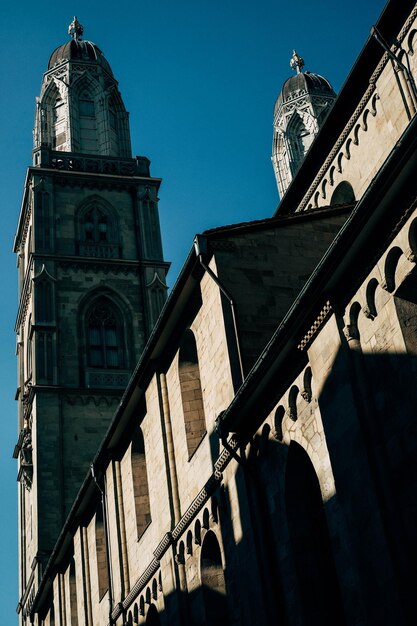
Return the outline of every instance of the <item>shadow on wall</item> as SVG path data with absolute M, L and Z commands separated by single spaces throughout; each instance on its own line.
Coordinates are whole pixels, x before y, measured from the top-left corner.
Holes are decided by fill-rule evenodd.
M 319 403 L 336 486 L 337 497 L 358 565 L 361 591 L 366 597 L 367 614 L 373 619 L 368 623 L 388 623 L 403 624 L 416 623 L 417 616 L 414 598 L 414 587 L 410 573 L 414 569 L 417 556 L 417 422 L 416 418 L 417 396 L 417 357 L 411 354 L 365 354 L 355 350 L 345 353 L 341 349 L 322 391 Z
M 416 623 L 417 615 L 414 598 L 413 572 L 417 558 L 417 419 L 417 357 L 410 354 L 366 354 L 343 347 L 337 356 L 331 373 L 318 400 L 336 486 L 336 494 L 323 504 L 317 476 L 307 452 L 295 440 L 288 446 L 277 440 L 279 432 L 272 434 L 267 424 L 252 442 L 246 464 L 239 467 L 235 478 L 237 497 L 231 484 L 226 487 L 219 511 L 226 566 L 225 576 L 228 599 L 236 624 L 300 625 L 387 624 L 405 625 Z M 236 541 L 236 526 L 241 533 Z
M 318 400 L 337 493 L 323 504 L 317 475 L 306 450 L 293 440 L 289 446 L 279 442 L 280 432 L 271 433 L 268 425 L 252 440 L 246 462 L 238 467 L 235 477 L 215 492 L 218 508 L 215 533 L 202 520 L 206 530 L 200 543 L 188 532 L 195 548 L 182 561 L 187 576 L 197 567 L 200 587 L 193 592 L 178 591 L 164 598 L 164 612 L 158 613 L 149 602 L 144 608 L 141 624 L 176 624 L 196 626 L 242 626 L 256 623 L 262 626 L 325 626 L 393 624 L 403 626 L 416 623 L 413 570 L 417 559 L 417 419 L 417 357 L 405 354 L 365 354 L 343 346 Z

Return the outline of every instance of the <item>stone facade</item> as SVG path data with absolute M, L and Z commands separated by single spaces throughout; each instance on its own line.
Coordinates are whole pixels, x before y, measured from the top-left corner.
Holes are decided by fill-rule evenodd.
M 37 102 L 33 164 L 28 170 L 15 244 L 19 269 L 19 306 L 16 325 L 19 374 L 17 397 L 19 408 L 19 438 L 15 451 L 19 464 L 20 613 L 25 615 L 42 577 L 42 573 L 98 446 L 104 435 L 166 298 L 165 276 L 168 266 L 163 260 L 157 208 L 160 179 L 151 177 L 147 157 L 131 157 L 128 117 L 110 67 L 99 49 L 89 42 L 76 39 L 57 49 L 52 56 L 42 82 L 41 95 Z M 94 143 L 91 132 L 92 127 L 108 139 Z
M 377 37 L 369 40 L 297 175 L 274 218 L 211 230 L 198 236 L 122 398 L 70 512 L 22 621 L 40 626 L 155 625 L 346 625 L 413 624 L 416 620 L 412 571 L 417 554 L 416 510 L 417 457 L 416 406 L 417 209 L 415 179 L 417 160 L 417 118 L 404 108 L 405 89 L 399 90 L 400 75 L 392 56 L 401 53 L 404 67 L 415 64 L 413 42 L 417 27 L 417 4 L 389 2 L 377 24 Z M 353 146 L 340 177 L 321 185 L 357 120 L 355 111 L 371 104 L 364 136 Z M 308 206 L 319 188 L 318 206 Z M 396 42 L 386 53 L 383 41 Z M 331 192 L 335 204 L 324 202 Z

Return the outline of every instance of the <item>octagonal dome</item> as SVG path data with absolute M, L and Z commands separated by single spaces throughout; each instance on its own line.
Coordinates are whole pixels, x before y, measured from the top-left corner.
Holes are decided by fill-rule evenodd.
M 49 60 L 48 66 L 48 70 L 50 70 L 58 64 L 68 61 L 88 61 L 95 62 L 103 68 L 108 73 L 113 76 L 112 71 L 108 62 L 104 55 L 97 45 L 90 41 L 78 39 L 71 39 L 71 40 L 55 49 Z
M 330 96 L 334 98 L 336 95 L 329 81 L 320 75 L 305 71 L 307 72 L 300 72 L 287 79 L 284 83 L 276 102 L 275 107 L 275 112 L 284 103 L 304 94 Z

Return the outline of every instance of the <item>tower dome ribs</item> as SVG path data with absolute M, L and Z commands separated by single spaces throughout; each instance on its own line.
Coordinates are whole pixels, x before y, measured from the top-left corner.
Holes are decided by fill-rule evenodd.
M 82 39 L 83 28 L 75 16 L 67 31 L 71 39 L 55 49 L 49 59 L 47 71 L 44 75 L 35 119 L 34 142 L 35 151 L 41 147 L 62 152 L 71 152 L 102 156 L 132 158 L 128 115 L 110 65 L 99 47 L 91 41 Z

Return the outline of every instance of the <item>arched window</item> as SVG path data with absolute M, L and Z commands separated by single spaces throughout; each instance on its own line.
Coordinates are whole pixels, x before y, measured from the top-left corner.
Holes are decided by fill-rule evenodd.
M 53 286 L 52 281 L 45 276 L 39 278 L 39 280 L 35 279 L 35 316 L 36 324 L 43 323 L 49 323 L 54 320 L 53 301 Z
M 117 369 L 125 367 L 124 347 L 124 340 L 123 331 L 120 313 L 112 302 L 107 297 L 99 297 L 93 303 L 87 313 L 86 319 L 87 333 L 87 365 L 92 368 L 113 369 Z
M 210 530 L 206 533 L 201 550 L 201 578 L 204 607 L 206 619 L 205 624 L 208 626 L 227 626 L 230 622 L 228 615 L 227 604 L 226 586 L 219 543 L 214 532 Z
M 94 154 L 98 154 L 97 127 L 95 105 L 94 99 L 88 91 L 83 91 L 79 97 L 79 126 L 80 148 L 80 152 Z
M 101 505 L 99 505 L 97 509 L 95 520 L 95 532 L 96 548 L 97 570 L 98 577 L 99 597 L 100 601 L 108 590 L 109 586 L 107 562 L 106 545 L 105 530 Z
M 53 106 L 52 112 L 53 124 L 53 134 L 52 145 L 53 149 L 58 150 L 62 150 L 66 141 L 66 128 L 65 123 L 66 119 L 64 102 L 60 96 L 58 96 Z
M 287 131 L 287 137 L 291 158 L 291 174 L 294 176 L 311 145 L 314 138 L 314 134 L 310 133 L 299 114 L 295 113 L 288 124 Z
M 53 384 L 54 360 L 53 333 L 49 332 L 38 331 L 35 336 L 36 344 L 36 383 Z
M 116 218 L 110 207 L 106 207 L 93 199 L 78 213 L 78 251 L 80 255 L 102 258 L 119 258 L 121 255 L 121 248 L 119 242 L 119 238 Z
M 193 332 L 189 328 L 185 333 L 179 353 L 179 375 L 185 426 L 188 453 L 190 458 L 194 453 L 206 431 L 205 417 L 200 377 L 200 372 L 196 344 Z
M 350 183 L 346 181 L 341 181 L 335 189 L 333 193 L 330 201 L 330 205 L 337 205 L 350 204 L 356 202 L 355 197 L 353 189 Z
M 137 531 L 137 538 L 139 539 L 151 521 L 151 517 L 149 493 L 148 478 L 143 434 L 139 427 L 135 432 L 132 440 L 131 455 L 131 461 L 132 475 L 136 517 Z

